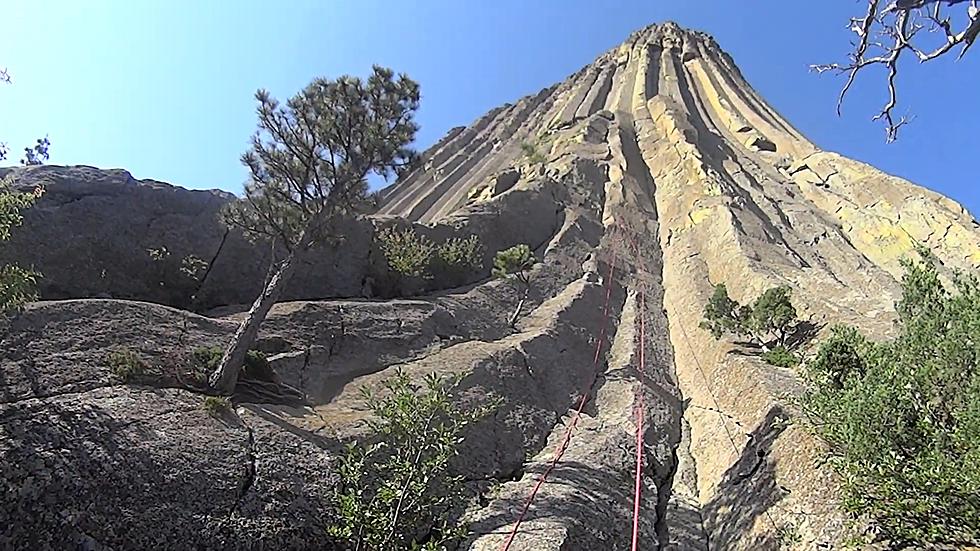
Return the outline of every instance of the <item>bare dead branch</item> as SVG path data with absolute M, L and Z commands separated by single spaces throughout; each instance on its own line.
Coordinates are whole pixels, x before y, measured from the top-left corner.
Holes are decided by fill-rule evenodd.
M 867 0 L 867 11 L 863 17 L 850 19 L 849 28 L 857 37 L 847 63 L 812 65 L 810 69 L 817 73 L 834 72 L 847 75 L 837 102 L 837 114 L 841 115 L 843 102 L 862 71 L 868 67 L 878 65 L 887 69 L 886 87 L 889 97 L 880 112 L 873 117 L 874 121 L 883 121 L 886 126 L 886 141 L 891 142 L 897 139 L 899 130 L 912 119 L 907 116 L 897 117 L 893 114 L 898 104 L 898 90 L 899 62 L 904 52 L 909 51 L 922 63 L 944 56 L 958 46 L 963 46 L 957 58 L 962 58 L 980 34 L 980 10 L 977 5 L 977 0 L 971 0 L 970 6 L 965 8 L 967 22 L 961 31 L 953 31 L 954 19 L 945 13 L 943 9 L 954 9 L 947 0 L 921 0 L 917 2 L 894 2 L 883 8 L 880 0 Z M 919 35 L 924 31 L 928 34 L 941 34 L 944 38 L 943 46 L 926 51 L 917 45 Z

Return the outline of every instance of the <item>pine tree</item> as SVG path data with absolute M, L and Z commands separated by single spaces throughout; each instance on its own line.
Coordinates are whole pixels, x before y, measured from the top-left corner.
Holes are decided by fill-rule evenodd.
M 747 337 L 761 348 L 767 354 L 774 350 L 770 345 L 774 342 L 777 349 L 786 350 L 789 338 L 796 330 L 799 324 L 796 310 L 791 301 L 791 289 L 786 286 L 775 287 L 767 290 L 750 305 L 743 305 L 731 298 L 724 283 L 715 285 L 714 291 L 704 308 L 701 327 L 711 332 L 717 340 L 727 333 L 740 337 Z
M 278 264 L 225 351 L 222 360 L 209 379 L 211 386 L 225 394 L 233 391 L 247 352 L 255 340 L 261 323 L 279 297 L 303 255 L 317 244 L 342 238 L 337 231 L 338 221 L 355 214 L 367 197 L 367 176 L 372 173 L 386 176 L 408 166 L 414 158 L 410 145 L 418 128 L 414 120 L 420 97 L 418 85 L 405 75 L 395 76 L 390 69 L 375 66 L 367 81 L 351 76 L 343 76 L 335 80 L 317 78 L 282 106 L 265 89 L 256 92 L 258 127 L 249 151 L 241 157 L 251 174 L 244 198 L 230 205 L 224 217 L 227 224 L 241 230 L 251 238 L 266 239 L 285 250 L 284 259 Z
M 529 246 L 525 244 L 520 244 L 497 252 L 495 256 L 492 271 L 493 277 L 507 279 L 516 282 L 522 293 L 514 312 L 509 320 L 509 326 L 514 327 L 519 318 L 530 292 L 531 286 L 531 270 L 535 262 L 535 257 Z

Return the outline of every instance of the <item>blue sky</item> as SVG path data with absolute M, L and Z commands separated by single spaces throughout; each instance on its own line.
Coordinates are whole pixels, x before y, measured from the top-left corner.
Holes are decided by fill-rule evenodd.
M 423 98 L 418 146 L 428 146 L 452 127 L 467 124 L 489 109 L 560 81 L 644 25 L 669 19 L 713 34 L 763 96 L 818 145 L 867 162 L 953 197 L 977 214 L 980 210 L 976 164 L 980 123 L 980 49 L 960 61 L 906 67 L 900 90 L 904 108 L 917 117 L 897 144 L 885 144 L 882 126 L 868 121 L 885 98 L 880 72 L 857 84 L 840 119 L 833 110 L 840 80 L 809 73 L 808 64 L 841 60 L 848 49 L 847 19 L 862 12 L 857 1 L 803 2 L 781 0 L 639 1 L 430 1 L 404 2 L 288 0 L 275 7 L 267 0 L 24 1 L 6 0 L 0 6 L 0 66 L 8 67 L 15 84 L 0 88 L 0 137 L 16 150 L 46 132 L 53 142 L 52 163 L 125 168 L 139 178 L 152 178 L 194 188 L 221 188 L 238 192 L 247 173 L 237 160 L 254 128 L 253 93 L 260 86 L 285 99 L 317 75 L 364 74 L 375 62 L 407 73 L 421 83 Z

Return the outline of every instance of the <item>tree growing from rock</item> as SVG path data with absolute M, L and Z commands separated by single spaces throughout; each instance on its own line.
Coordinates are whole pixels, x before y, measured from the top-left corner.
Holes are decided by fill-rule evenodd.
M 508 323 L 513 327 L 519 318 L 530 292 L 531 286 L 531 270 L 535 262 L 535 257 L 529 246 L 525 244 L 521 244 L 497 252 L 494 259 L 492 274 L 495 277 L 512 281 L 518 285 L 521 295 L 514 312 L 511 316 Z
M 715 338 L 719 339 L 726 334 L 747 338 L 761 348 L 765 359 L 777 366 L 795 362 L 789 353 L 789 339 L 795 332 L 799 324 L 796 310 L 791 301 L 791 289 L 786 286 L 770 288 L 761 295 L 750 305 L 743 305 L 730 298 L 725 283 L 715 285 L 713 293 L 704 307 L 701 327 L 710 331 Z
M 483 255 L 484 249 L 476 235 L 471 235 L 465 238 L 452 238 L 437 246 L 436 254 L 441 264 L 451 270 L 458 272 L 469 270 L 480 270 L 483 266 Z
M 379 244 L 390 271 L 400 278 L 432 279 L 434 265 L 445 270 L 450 274 L 457 277 L 471 271 L 480 270 L 483 265 L 483 248 L 477 235 L 471 235 L 465 238 L 450 238 L 437 244 L 424 235 L 420 235 L 411 227 L 400 230 L 394 227 L 388 227 L 378 233 Z
M 41 274 L 15 265 L 0 266 L 0 313 L 20 308 L 27 302 L 36 299 L 36 279 Z M 9 240 L 11 230 L 23 222 L 22 211 L 30 207 L 43 193 L 43 188 L 38 187 L 28 192 L 15 190 L 10 177 L 0 180 L 0 242 Z M 25 148 L 25 155 L 20 162 L 24 165 L 39 165 L 49 158 L 48 150 L 50 143 L 47 138 L 42 138 L 32 147 Z M 0 162 L 7 160 L 8 152 L 6 144 L 0 141 Z M 5 68 L 0 68 L 0 83 L 10 83 L 11 79 Z
M 0 313 L 18 309 L 26 303 L 36 299 L 36 279 L 40 274 L 13 264 L 0 267 Z M 3 179 L 0 183 L 0 243 L 9 239 L 11 230 L 22 223 L 22 211 L 32 205 L 43 194 L 43 188 L 37 187 L 33 192 L 23 192 L 15 190 L 8 179 Z
M 976 0 L 863 0 L 866 7 L 865 15 L 850 19 L 849 29 L 857 36 L 847 62 L 811 66 L 818 72 L 833 71 L 848 75 L 839 97 L 837 107 L 839 115 L 844 100 L 859 74 L 870 67 L 878 66 L 887 69 L 888 100 L 873 120 L 885 122 L 888 143 L 897 139 L 900 128 L 909 122 L 910 118 L 906 116 L 895 117 L 894 111 L 898 105 L 897 79 L 901 60 L 908 55 L 922 63 L 955 55 L 962 59 L 980 34 L 980 11 Z
M 465 499 L 463 479 L 450 471 L 450 463 L 457 455 L 463 428 L 490 412 L 487 406 L 464 410 L 454 404 L 453 392 L 460 379 L 431 374 L 423 378 L 421 385 L 414 384 L 406 373 L 400 371 L 384 382 L 381 393 L 361 389 L 374 418 L 369 422 L 376 441 L 372 443 L 350 443 L 340 465 L 340 483 L 334 499 L 339 519 L 330 529 L 332 535 L 348 543 L 353 551 L 377 551 L 442 550 L 466 534 L 465 528 L 453 522 L 453 516 L 461 512 Z
M 380 246 L 390 270 L 402 277 L 430 278 L 429 267 L 430 263 L 436 250 L 436 246 L 427 237 L 419 235 L 411 228 L 400 230 L 393 227 L 382 229 L 378 234 Z
M 957 548 L 980 540 L 980 341 L 980 281 L 975 274 L 956 274 L 949 290 L 941 282 L 933 257 L 926 255 L 921 262 L 905 261 L 901 301 L 896 305 L 899 319 L 896 337 L 876 343 L 852 327 L 837 326 L 802 372 L 809 387 L 802 402 L 816 432 L 829 444 L 830 464 L 837 472 L 842 484 L 844 509 L 873 521 L 878 534 L 890 542 L 892 548 Z
M 229 344 L 218 367 L 209 378 L 212 387 L 224 393 L 232 392 L 249 348 L 254 342 L 260 326 L 304 255 L 317 244 L 343 239 L 338 230 L 340 221 L 356 214 L 367 198 L 369 174 L 389 175 L 409 165 L 415 155 L 409 147 L 418 128 L 413 118 L 419 105 L 419 86 L 405 75 L 395 76 L 391 70 L 376 66 L 368 79 L 344 76 L 334 80 L 319 77 L 282 105 L 265 90 L 256 92 L 258 127 L 250 149 L 241 158 L 251 173 L 243 198 L 230 205 L 224 216 L 226 224 L 241 229 L 249 238 L 269 240 L 285 250 L 284 258 L 279 262 Z

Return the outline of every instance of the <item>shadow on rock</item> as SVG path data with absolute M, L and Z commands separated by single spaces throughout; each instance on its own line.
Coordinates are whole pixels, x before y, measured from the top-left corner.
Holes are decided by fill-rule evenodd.
M 764 419 L 750 435 L 750 439 L 738 460 L 725 473 L 713 499 L 703 509 L 704 525 L 714 549 L 733 549 L 774 550 L 779 548 L 778 529 L 769 512 L 785 495 L 775 480 L 775 461 L 771 456 L 772 445 L 786 427 L 785 422 L 789 415 L 778 405 L 771 408 Z M 765 533 L 754 537 L 751 543 L 744 541 L 741 535 L 750 533 L 761 516 L 768 527 Z

